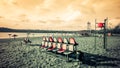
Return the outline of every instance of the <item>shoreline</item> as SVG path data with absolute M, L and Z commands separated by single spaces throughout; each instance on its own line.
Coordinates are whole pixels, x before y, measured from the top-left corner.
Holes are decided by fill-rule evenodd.
M 8 43 L 6 42 L 17 41 L 23 41 L 25 37 L 21 37 L 17 38 L 13 39 L 15 38 L 3 38 L 1 39 L 0 37 L 0 43 L 4 43 L 2 42 L 6 43 L 4 42 Z M 29 37 L 29 39 L 34 41 L 34 39 L 41 39 L 41 37 Z

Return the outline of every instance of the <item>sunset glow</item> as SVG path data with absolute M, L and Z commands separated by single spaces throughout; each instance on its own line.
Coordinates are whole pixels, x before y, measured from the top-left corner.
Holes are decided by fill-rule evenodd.
M 94 25 L 95 21 L 93 20 L 97 19 L 98 23 L 100 20 L 100 22 L 104 20 L 107 16 L 108 18 L 108 23 L 110 23 L 109 27 L 113 28 L 120 23 L 120 0 L 84 0 L 0 0 L 0 27 L 5 27 L 17 29 L 32 29 L 49 30 L 82 30 L 87 29 L 87 24 L 88 20 L 90 23 L 91 21 L 92 29 L 94 29 Z

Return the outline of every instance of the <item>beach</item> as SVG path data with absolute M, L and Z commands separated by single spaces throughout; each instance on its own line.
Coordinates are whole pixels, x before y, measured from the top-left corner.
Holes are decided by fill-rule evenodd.
M 94 37 L 75 37 L 75 38 L 79 45 L 77 48 L 84 53 L 84 60 L 82 61 L 76 61 L 75 59 L 71 58 L 69 58 L 73 61 L 69 62 L 66 62 L 66 57 L 61 55 L 50 52 L 48 52 L 43 49 L 39 47 L 42 41 L 42 38 L 40 37 L 33 37 L 29 39 L 33 42 L 30 44 L 21 44 L 21 40 L 22 42 L 24 38 L 8 39 L 0 39 L 0 68 L 97 68 L 120 68 L 120 37 L 109 37 L 108 40 L 107 50 L 103 49 L 101 41 L 98 41 L 96 45 L 97 46 L 95 50 L 94 46 Z M 97 40 L 101 40 L 100 38 L 97 38 Z

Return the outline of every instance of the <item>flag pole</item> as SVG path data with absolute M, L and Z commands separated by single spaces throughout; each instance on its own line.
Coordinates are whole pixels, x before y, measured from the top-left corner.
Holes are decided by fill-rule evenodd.
M 104 42 L 103 40 L 104 44 L 103 48 L 106 49 L 107 43 L 107 32 L 106 28 L 107 26 L 107 22 L 108 18 L 104 19 L 104 40 L 103 38 Z
M 95 20 L 95 35 L 94 33 L 95 39 L 95 43 L 94 46 L 96 51 L 96 18 Z

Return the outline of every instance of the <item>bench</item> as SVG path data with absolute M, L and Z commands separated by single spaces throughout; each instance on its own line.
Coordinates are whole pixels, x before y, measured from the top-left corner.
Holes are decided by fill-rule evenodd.
M 56 48 L 51 51 L 57 53 L 57 52 L 61 47 L 61 43 L 62 45 L 63 41 L 61 37 L 58 37 L 57 40 L 56 44 Z
M 48 48 L 47 51 L 51 51 L 55 49 L 56 49 L 57 45 L 57 39 L 56 38 L 52 39 L 55 41 L 54 42 L 53 41 L 51 47 Z
M 41 41 L 44 43 L 39 47 L 43 48 L 47 48 L 48 47 L 49 39 L 48 37 L 44 37 L 42 38 L 46 40 Z
M 62 53 L 66 51 L 67 49 L 68 44 L 68 40 L 65 38 L 64 37 L 63 44 L 62 42 L 61 47 L 58 51 L 58 53 Z
M 53 48 L 53 43 L 54 41 L 52 37 L 50 37 L 48 38 L 49 42 L 48 40 L 48 46 L 47 44 L 46 50 L 50 50 L 49 49 Z
M 41 47 L 45 47 L 46 37 L 43 36 L 42 38 L 42 42 L 40 46 Z
M 41 47 L 44 49 L 45 47 L 46 51 L 48 51 L 59 54 L 64 54 L 66 57 L 68 62 L 69 60 L 69 55 L 76 52 L 77 48 L 76 46 L 78 45 L 75 40 L 74 38 L 69 38 L 69 40 L 66 38 L 64 38 L 64 40 L 60 37 L 56 38 L 58 39 L 51 37 L 47 38 L 46 36 L 43 40 L 42 45 L 45 45 Z M 75 53 L 75 55 L 76 55 L 76 54 Z
M 74 38 L 69 38 L 69 44 L 67 45 L 67 49 L 64 53 L 66 56 L 68 62 L 69 60 L 69 54 L 74 53 L 75 53 L 76 57 L 76 60 L 78 58 L 76 53 L 77 49 L 77 45 L 78 45 L 75 40 Z

